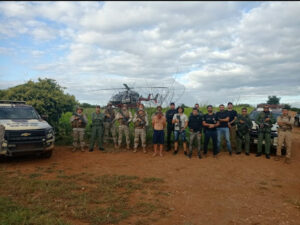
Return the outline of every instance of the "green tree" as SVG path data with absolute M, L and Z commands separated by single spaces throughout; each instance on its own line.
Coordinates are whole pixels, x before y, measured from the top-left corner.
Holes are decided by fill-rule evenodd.
M 284 104 L 284 108 L 288 109 L 289 111 L 291 109 L 291 105 L 289 104 Z
M 64 88 L 59 85 L 55 80 L 46 78 L 42 79 L 39 78 L 37 82 L 29 81 L 27 83 L 20 85 L 4 90 L 0 91 L 0 98 L 4 100 L 11 100 L 26 101 L 26 104 L 32 105 L 36 109 L 40 115 L 48 115 L 48 122 L 55 127 L 57 126 L 60 117 L 64 112 L 73 111 L 75 105 L 79 104 L 73 95 L 65 94 L 64 92 Z
M 274 104 L 275 105 L 279 104 L 280 100 L 280 98 L 276 96 L 268 96 L 268 99 L 267 104 Z

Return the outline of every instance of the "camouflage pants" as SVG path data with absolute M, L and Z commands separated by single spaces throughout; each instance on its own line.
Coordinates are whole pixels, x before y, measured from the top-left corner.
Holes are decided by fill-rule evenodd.
M 2 150 L 2 146 L 4 139 L 5 127 L 2 125 L 0 125 L 0 152 Z
M 271 133 L 269 132 L 265 132 L 259 131 L 258 137 L 257 152 L 260 153 L 262 152 L 262 148 L 263 140 L 265 140 L 265 154 L 270 154 L 271 140 Z
M 281 151 L 283 143 L 285 142 L 286 150 L 286 157 L 289 158 L 291 157 L 291 149 L 292 139 L 292 135 L 291 131 L 278 131 L 278 142 L 276 155 L 279 156 L 281 156 Z
M 103 147 L 103 127 L 101 126 L 93 126 L 92 128 L 92 132 L 91 136 L 90 145 L 89 149 L 93 149 L 94 146 L 96 141 L 98 141 L 98 147 Z
M 245 152 L 248 153 L 249 153 L 250 147 L 250 135 L 251 134 L 247 133 L 245 134 L 241 137 L 240 138 L 237 134 L 236 137 L 236 142 L 237 146 L 236 148 L 236 152 L 241 152 L 242 150 L 242 144 L 244 140 L 245 144 Z
M 80 143 L 81 148 L 84 148 L 85 146 L 84 137 L 84 133 L 85 129 L 83 128 L 73 128 L 73 145 L 76 149 L 78 146 L 78 138 Z
M 232 150 L 237 150 L 237 147 L 236 144 L 237 146 L 236 139 L 237 141 L 236 137 L 236 133 L 237 127 L 235 126 L 231 126 L 233 127 L 229 128 L 230 132 L 230 138 L 231 146 Z
M 139 138 L 141 138 L 142 146 L 144 149 L 146 146 L 146 132 L 145 128 L 135 128 L 134 146 L 135 150 L 138 146 L 139 142 Z
M 125 125 L 119 125 L 119 132 L 118 141 L 118 145 L 120 146 L 122 142 L 123 134 L 124 132 L 126 139 L 126 143 L 128 147 L 130 145 L 129 132 L 129 127 Z
M 115 124 L 112 124 L 108 122 L 104 122 L 104 143 L 107 143 L 110 138 L 110 134 L 111 134 L 114 144 L 118 143 L 117 142 L 116 133 L 116 128 Z

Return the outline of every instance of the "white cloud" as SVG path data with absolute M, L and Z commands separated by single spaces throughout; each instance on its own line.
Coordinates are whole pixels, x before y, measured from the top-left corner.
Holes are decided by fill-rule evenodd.
M 215 104 L 229 100 L 252 100 L 251 96 L 259 102 L 264 101 L 268 95 L 295 96 L 300 85 L 299 73 L 300 63 L 300 31 L 299 26 L 300 2 L 273 2 L 253 3 L 252 8 L 250 3 L 230 2 L 107 2 L 36 2 L 32 3 L 20 2 L 2 2 L 0 6 L 0 10 L 4 23 L 0 23 L 0 33 L 4 39 L 26 34 L 39 41 L 62 39 L 64 43 L 59 43 L 51 49 L 63 50 L 66 54 L 57 56 L 54 61 L 42 62 L 29 66 L 34 69 L 66 84 L 71 91 L 76 85 L 95 86 L 118 86 L 127 81 L 136 80 L 135 85 L 143 84 L 148 79 L 159 85 L 159 79 L 168 80 L 175 76 L 177 81 L 186 86 L 185 95 L 193 96 L 197 100 Z M 95 99 L 93 94 L 76 91 L 76 97 L 80 99 L 83 94 L 85 99 Z M 42 49 L 32 49 L 32 55 L 37 56 Z M 189 97 L 186 103 L 192 105 L 194 100 Z M 72 76 L 72 82 L 67 81 Z M 107 95 L 103 101 L 108 101 Z

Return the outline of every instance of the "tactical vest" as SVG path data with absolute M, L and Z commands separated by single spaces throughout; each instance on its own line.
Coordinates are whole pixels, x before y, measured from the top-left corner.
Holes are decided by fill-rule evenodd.
M 140 118 L 142 121 L 139 120 L 134 123 L 135 128 L 144 128 L 146 125 L 146 118 L 145 117 L 146 115 L 145 114 L 141 116 L 139 115 L 137 115 L 137 118 Z
M 103 119 L 104 117 L 102 113 L 96 114 L 98 113 L 93 113 L 92 116 L 92 122 L 93 126 L 97 126 L 98 127 L 103 126 Z
M 71 124 L 72 126 L 72 128 L 85 128 L 86 127 L 86 123 L 82 120 L 84 119 L 82 117 L 81 123 L 79 120 L 81 119 L 73 120 Z M 83 117 L 83 115 L 81 116 Z
M 119 120 L 118 120 L 120 125 L 124 125 L 128 126 L 130 124 L 128 123 L 129 117 L 129 111 L 127 110 L 126 112 L 120 111 L 120 113 L 123 117 L 124 118 L 119 118 Z
M 240 116 L 237 117 L 237 121 L 236 122 L 239 133 L 240 131 L 243 134 L 245 134 L 251 131 L 250 130 L 251 127 L 248 126 L 247 121 L 248 119 L 249 121 L 249 116 L 247 115 L 246 117 Z M 243 120 L 244 122 L 245 123 L 240 123 L 239 120 Z
M 105 110 L 105 114 L 107 114 L 111 115 L 110 116 L 110 118 L 109 118 L 105 115 L 105 117 L 104 121 L 107 122 L 112 122 L 115 118 L 115 113 L 114 109 L 109 109 L 111 110 L 107 109 Z
M 279 130 L 284 131 L 291 131 L 292 129 L 292 125 L 281 125 L 283 126 L 279 126 Z M 284 119 L 283 115 L 282 114 L 280 117 L 282 122 L 286 122 L 282 120 Z M 288 116 L 288 120 L 290 123 L 291 117 L 291 116 Z

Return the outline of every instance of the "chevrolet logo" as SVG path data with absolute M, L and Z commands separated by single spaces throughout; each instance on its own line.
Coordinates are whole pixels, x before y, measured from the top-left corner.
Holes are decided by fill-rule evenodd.
M 26 137 L 31 135 L 31 133 L 23 133 L 20 135 Z

